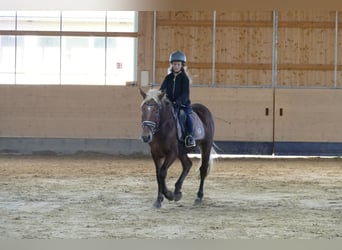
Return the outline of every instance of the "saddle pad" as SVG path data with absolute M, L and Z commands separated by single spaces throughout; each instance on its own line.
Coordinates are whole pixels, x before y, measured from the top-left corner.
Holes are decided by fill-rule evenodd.
M 195 112 L 191 112 L 190 115 L 191 120 L 192 118 L 193 128 L 193 136 L 195 140 L 199 140 L 204 138 L 204 130 L 203 123 Z M 176 114 L 177 126 L 178 139 L 182 141 L 183 140 L 182 136 L 182 132 L 180 123 L 178 118 Z

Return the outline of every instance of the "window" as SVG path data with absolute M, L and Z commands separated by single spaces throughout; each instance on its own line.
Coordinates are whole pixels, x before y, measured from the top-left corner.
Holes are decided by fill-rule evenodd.
M 15 59 L 14 54 L 15 56 L 15 36 L 0 36 L 0 83 L 4 83 L 13 84 L 15 83 Z
M 131 59 L 135 57 L 134 52 L 131 48 L 137 47 L 135 44 L 137 39 L 133 38 L 115 38 L 111 37 L 107 39 L 107 73 L 107 84 L 112 85 L 117 81 L 121 82 L 132 81 L 136 80 L 134 74 L 136 68 L 135 61 Z
M 16 66 L 16 84 L 59 84 L 60 59 L 59 52 L 59 45 L 60 41 L 59 37 L 29 36 L 18 36 L 17 39 Z
M 19 11 L 0 11 L 0 84 L 73 84 L 110 85 L 125 85 L 127 81 L 136 81 L 137 27 L 137 13 L 133 11 Z
M 14 11 L 0 11 L 0 30 L 15 30 L 16 28 L 16 24 L 15 26 L 16 20 L 16 12 Z
M 62 31 L 100 31 L 104 32 L 105 31 L 106 23 L 106 12 L 102 11 L 65 11 L 63 12 L 62 13 Z
M 105 83 L 105 37 L 62 37 L 62 74 L 61 84 L 97 84 L 98 82 Z
M 59 25 L 60 17 L 60 12 L 58 11 L 18 11 L 16 15 L 17 23 L 17 30 L 23 30 L 46 31 L 59 31 L 60 29 L 60 23 Z
M 136 18 L 137 13 L 133 11 L 109 11 L 111 12 L 107 12 L 107 31 L 112 32 L 137 32 L 137 25 L 131 21 L 137 21 L 137 16 Z

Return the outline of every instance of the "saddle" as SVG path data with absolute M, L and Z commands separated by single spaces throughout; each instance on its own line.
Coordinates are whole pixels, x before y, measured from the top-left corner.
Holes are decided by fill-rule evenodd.
M 193 111 L 192 111 L 189 116 L 192 121 L 193 125 L 193 137 L 195 140 L 199 140 L 204 138 L 204 129 L 203 124 L 198 115 Z M 178 114 L 175 112 L 173 112 L 174 117 L 176 122 L 177 130 L 178 140 L 183 142 L 186 135 L 185 133 L 186 129 L 185 130 L 186 124 L 185 126 L 185 121 L 180 121 Z

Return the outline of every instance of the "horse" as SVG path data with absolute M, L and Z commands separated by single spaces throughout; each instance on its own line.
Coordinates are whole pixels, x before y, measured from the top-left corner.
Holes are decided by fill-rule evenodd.
M 142 132 L 140 138 L 142 142 L 149 144 L 151 155 L 153 159 L 155 167 L 158 186 L 158 193 L 157 198 L 153 205 L 157 208 L 161 208 L 164 197 L 171 201 L 179 201 L 182 197 L 182 185 L 192 166 L 192 162 L 188 156 L 191 149 L 185 147 L 184 143 L 179 141 L 174 110 L 173 105 L 162 91 L 155 89 L 150 89 L 146 94 L 140 87 L 139 89 L 143 100 L 141 104 L 141 120 Z M 204 134 L 203 138 L 195 138 L 197 147 L 199 147 L 201 152 L 201 161 L 199 169 L 200 183 L 195 202 L 195 204 L 201 204 L 204 194 L 204 181 L 213 165 L 213 155 L 215 151 L 213 147 L 214 139 L 214 122 L 212 114 L 206 106 L 197 103 L 192 105 L 192 110 L 196 113 L 203 125 L 204 130 Z M 178 179 L 175 184 L 174 192 L 170 191 L 166 184 L 166 178 L 168 169 L 178 157 L 182 165 L 182 171 Z

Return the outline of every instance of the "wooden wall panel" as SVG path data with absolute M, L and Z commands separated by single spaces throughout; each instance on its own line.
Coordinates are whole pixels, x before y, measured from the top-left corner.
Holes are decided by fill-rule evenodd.
M 158 27 L 157 30 L 157 37 L 158 45 L 156 53 L 156 60 L 160 62 L 168 62 L 170 53 L 176 50 L 182 50 L 185 54 L 186 52 L 187 60 L 191 65 L 191 62 L 202 63 L 210 63 L 212 60 L 212 28 L 177 27 Z
M 137 139 L 141 133 L 140 120 L 140 105 L 142 100 L 137 87 L 89 86 L 28 86 L 0 85 L 0 137 L 11 137 L 58 138 L 94 138 Z M 192 103 L 198 102 L 205 104 L 213 113 L 216 125 L 216 131 L 215 140 L 246 141 L 272 141 L 272 89 L 251 89 L 192 87 L 191 92 Z M 270 116 L 265 116 L 265 107 L 270 109 Z
M 138 138 L 140 131 L 140 104 L 142 99 L 137 88 L 131 87 L 95 86 L 28 86 L 0 85 L 0 137 L 26 137 L 49 138 L 103 138 L 134 139 Z
M 338 20 L 339 20 L 338 29 L 338 64 L 339 66 L 337 80 L 337 87 L 342 88 L 342 11 L 339 11 Z
M 271 86 L 272 84 L 272 71 L 270 70 L 261 70 L 263 69 L 255 70 L 242 69 L 240 70 L 232 70 L 227 69 L 223 70 L 216 70 L 216 82 L 220 87 L 221 85 L 228 86 Z
M 137 139 L 141 131 L 140 122 L 140 105 L 142 100 L 137 87 L 89 86 L 25 86 L 1 85 L 0 90 L 0 137 L 68 138 L 92 138 Z M 342 122 L 342 90 L 328 89 L 276 89 L 275 100 L 275 141 L 280 142 L 342 142 L 341 126 Z M 220 88 L 192 87 L 191 92 L 192 102 L 205 104 L 212 111 L 215 121 L 215 140 L 228 141 L 271 142 L 273 138 L 273 88 Z M 283 111 L 283 116 L 278 115 L 281 107 Z M 268 115 L 265 114 L 268 107 Z
M 266 85 L 272 83 L 272 75 L 270 70 L 272 69 L 272 36 L 273 32 L 272 27 L 273 23 L 272 18 L 272 11 L 229 11 L 225 12 L 219 11 L 217 15 L 216 44 L 216 83 L 227 85 Z M 252 63 L 254 69 L 250 69 Z
M 336 83 L 338 89 L 339 87 L 341 90 L 342 86 L 342 71 L 341 68 L 338 72 L 337 77 L 337 85 Z
M 264 27 L 257 28 L 251 27 L 217 27 L 216 40 L 217 38 L 216 47 L 216 59 L 217 63 L 243 63 L 248 64 L 252 63 L 263 64 L 267 63 L 270 64 L 272 63 L 272 28 Z
M 157 16 L 157 20 L 178 21 L 185 20 L 192 21 L 197 20 L 195 21 L 204 20 L 211 20 L 213 16 L 212 11 L 158 11 Z
M 335 12 L 309 11 L 280 11 L 278 19 L 278 71 L 278 86 L 308 86 L 333 87 L 334 80 L 334 76 L 333 72 L 334 68 L 335 29 Z M 306 69 L 311 67 L 311 70 Z
M 278 50 L 278 86 L 295 87 L 334 87 L 334 81 L 335 11 L 292 11 L 279 11 Z M 272 79 L 272 51 L 273 29 L 273 11 L 217 11 L 216 27 L 215 84 L 230 86 L 234 85 L 245 86 L 270 86 Z M 162 11 L 157 13 L 156 82 L 161 83 L 169 66 L 168 61 L 170 52 L 177 49 L 183 50 L 187 54 L 189 71 L 193 76 L 193 84 L 212 84 L 212 41 L 213 13 L 209 11 Z M 146 52 L 140 51 L 141 63 L 139 61 L 139 69 L 143 69 L 143 65 L 150 65 L 152 60 L 152 38 L 151 33 L 148 37 L 150 46 L 141 46 Z M 338 87 L 342 87 L 341 81 L 342 59 L 338 56 Z M 342 14 L 340 14 L 339 54 L 342 54 Z M 153 23 L 152 11 L 149 15 L 149 24 Z M 150 62 L 146 58 L 151 58 Z
M 342 134 L 341 130 L 342 118 L 342 90 L 330 89 L 276 89 L 275 101 L 276 105 L 275 110 L 275 141 L 280 142 L 342 142 Z M 278 115 L 281 107 L 283 110 L 283 116 Z
M 303 22 L 330 22 L 335 20 L 335 11 L 330 11 L 310 10 L 304 10 L 306 11 L 300 10 L 291 10 L 285 11 L 287 10 L 283 10 L 278 12 L 279 14 L 278 21 L 280 22 L 287 21 L 296 22 L 294 21 Z
M 211 72 L 213 71 L 206 69 L 196 69 L 191 67 L 191 64 L 189 68 L 188 66 L 188 72 L 191 82 L 191 84 L 198 85 L 207 85 L 211 83 L 212 74 Z M 165 77 L 168 72 L 168 65 L 163 66 L 165 67 L 161 67 L 157 69 L 156 74 L 160 76 L 160 82 L 161 84 Z
M 339 55 L 338 60 L 338 65 L 342 65 L 342 11 L 339 11 L 338 20 L 339 20 L 338 29 L 339 27 L 338 32 L 338 46 L 339 50 L 338 51 Z
M 334 71 L 305 70 L 278 70 L 278 81 L 277 86 L 285 86 L 290 87 L 288 86 L 303 87 L 327 87 L 332 88 L 334 85 Z
M 170 53 L 176 50 L 181 50 L 186 54 L 188 63 L 189 72 L 191 73 L 190 69 L 194 72 L 193 83 L 198 84 L 203 83 L 202 80 L 207 78 L 207 72 L 202 72 L 194 65 L 199 63 L 210 64 L 212 60 L 212 26 L 199 26 L 197 21 L 207 21 L 208 23 L 213 22 L 212 12 L 206 11 L 200 12 L 157 12 L 157 41 L 156 56 L 157 66 L 156 81 L 161 83 L 169 66 L 168 62 Z
M 202 85 L 211 84 L 212 80 L 212 70 L 210 69 L 201 69 L 191 68 L 191 63 L 189 68 L 188 71 L 190 78 L 192 84 L 197 84 L 195 83 Z
M 271 21 L 270 25 L 272 26 L 273 11 L 262 11 L 258 10 L 260 11 L 217 11 L 217 21 L 249 21 L 253 22 L 258 21 L 264 21 L 269 22 Z
M 334 65 L 335 28 L 281 28 L 280 26 L 278 34 L 278 60 L 279 64 L 287 63 L 298 64 L 313 64 Z
M 273 114 L 272 110 L 273 104 L 273 90 L 266 88 L 210 88 L 199 87 L 195 88 L 192 88 L 191 93 L 192 102 L 205 104 L 211 111 L 214 117 L 215 125 L 215 140 L 262 142 L 272 142 L 273 138 Z M 265 115 L 266 108 L 269 108 L 269 114 Z

